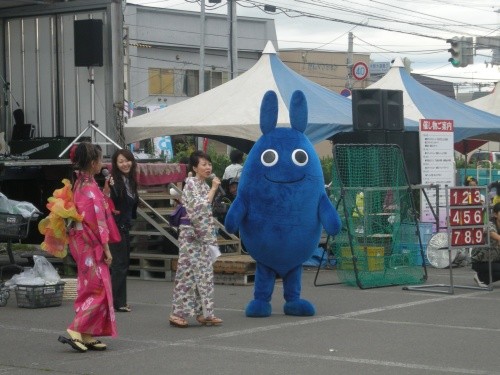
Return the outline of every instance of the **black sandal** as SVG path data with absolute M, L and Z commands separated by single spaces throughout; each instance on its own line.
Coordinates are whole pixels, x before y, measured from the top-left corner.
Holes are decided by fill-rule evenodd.
M 114 310 L 117 312 L 131 312 L 132 310 L 130 306 L 128 305 L 120 307 Z
M 90 350 L 101 351 L 106 350 L 107 346 L 107 345 L 98 340 L 95 340 L 91 342 L 84 342 L 84 345 Z
M 63 336 L 59 336 L 58 339 L 59 342 L 70 345 L 73 349 L 79 352 L 85 352 L 89 349 L 87 347 L 81 340 L 77 339 L 69 339 Z

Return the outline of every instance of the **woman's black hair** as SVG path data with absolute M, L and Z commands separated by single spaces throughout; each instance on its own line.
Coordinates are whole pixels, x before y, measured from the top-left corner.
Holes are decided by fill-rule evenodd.
M 243 163 L 243 155 L 244 155 L 242 151 L 236 149 L 232 149 L 234 150 L 231 150 L 229 157 L 231 161 L 232 164 L 239 164 Z
M 189 161 L 188 171 L 190 171 L 194 174 L 195 174 L 194 167 L 197 167 L 200 161 L 200 159 L 205 159 L 211 163 L 211 159 L 209 155 L 201 150 L 197 150 L 190 154 Z
M 119 149 L 113 154 L 112 159 L 112 169 L 111 174 L 113 178 L 115 185 L 114 185 L 119 197 L 125 197 L 126 191 L 125 183 L 123 179 L 123 173 L 119 169 L 117 164 L 117 160 L 120 155 L 124 156 L 128 161 L 132 161 L 132 165 L 128 176 L 129 184 L 131 191 L 131 193 L 137 196 L 137 184 L 136 177 L 137 163 L 134 156 L 132 152 L 127 149 Z
M 496 203 L 491 209 L 492 216 L 491 214 L 490 219 L 490 221 L 496 225 L 497 224 L 496 217 L 493 216 L 493 213 L 496 213 L 498 215 L 500 212 L 500 203 Z M 497 229 L 500 229 L 498 227 L 497 225 Z
M 73 163 L 74 169 L 82 171 L 88 171 L 90 168 L 92 162 L 100 159 L 102 155 L 102 150 L 99 145 L 86 142 L 81 142 L 75 149 L 71 159 Z

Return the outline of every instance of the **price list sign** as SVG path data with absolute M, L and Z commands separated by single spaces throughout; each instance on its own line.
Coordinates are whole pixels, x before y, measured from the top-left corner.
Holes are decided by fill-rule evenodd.
M 479 188 L 450 188 L 450 196 L 449 223 L 451 235 L 450 246 L 454 247 L 475 246 L 480 246 L 485 245 L 484 224 L 484 218 L 483 211 L 485 208 L 481 200 L 481 193 Z

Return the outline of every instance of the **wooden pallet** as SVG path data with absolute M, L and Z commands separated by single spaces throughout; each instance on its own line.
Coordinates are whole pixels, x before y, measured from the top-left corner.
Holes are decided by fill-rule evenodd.
M 255 260 L 248 255 L 236 255 L 234 256 L 226 257 L 222 256 L 218 258 L 214 265 L 214 273 L 243 274 L 255 273 L 256 265 Z
M 241 286 L 253 285 L 255 281 L 255 273 L 247 273 L 249 274 L 234 273 L 230 274 L 226 273 L 214 273 L 214 284 L 230 285 Z
M 256 262 L 248 255 L 241 255 L 223 256 L 226 254 L 222 254 L 217 260 L 214 264 L 214 273 L 226 273 L 230 274 L 235 273 L 242 274 L 255 273 L 256 266 Z M 178 259 L 172 259 L 171 267 L 173 271 L 177 270 Z
M 155 254 L 132 252 L 130 255 L 130 261 L 128 278 L 137 279 L 157 281 L 173 281 L 172 262 L 177 256 L 164 254 Z

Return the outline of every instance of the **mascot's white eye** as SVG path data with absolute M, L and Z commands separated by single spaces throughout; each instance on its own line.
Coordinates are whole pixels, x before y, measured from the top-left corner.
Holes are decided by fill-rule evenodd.
M 261 155 L 261 161 L 264 166 L 270 167 L 275 165 L 278 161 L 278 154 L 275 150 L 271 149 L 266 149 Z
M 298 166 L 304 166 L 308 161 L 308 155 L 304 150 L 300 149 L 297 149 L 293 151 L 292 156 L 292 161 Z

